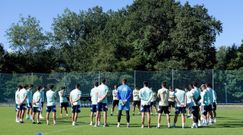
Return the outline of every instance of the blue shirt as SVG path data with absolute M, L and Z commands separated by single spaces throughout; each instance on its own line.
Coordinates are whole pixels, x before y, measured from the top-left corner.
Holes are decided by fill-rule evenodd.
M 119 86 L 117 90 L 118 90 L 118 100 L 127 100 L 127 102 L 129 102 L 132 95 L 132 91 L 130 87 L 129 86 L 125 84 L 126 85 L 123 85 Z
M 33 103 L 32 102 L 32 93 L 31 89 L 28 89 L 27 92 L 27 97 L 26 101 L 27 99 L 27 104 Z
M 44 89 L 41 89 L 40 93 L 41 93 L 40 101 L 43 102 L 45 101 L 45 93 Z

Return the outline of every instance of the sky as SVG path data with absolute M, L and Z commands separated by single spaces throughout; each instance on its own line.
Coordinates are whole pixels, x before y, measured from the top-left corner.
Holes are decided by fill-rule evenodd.
M 117 10 L 122 8 L 133 3 L 133 0 L 1 0 L 0 9 L 0 43 L 4 43 L 4 47 L 7 51 L 9 48 L 9 44 L 6 36 L 6 32 L 10 27 L 12 23 L 16 23 L 19 20 L 20 16 L 26 17 L 30 15 L 37 18 L 40 22 L 41 27 L 43 27 L 44 31 L 51 31 L 51 25 L 53 20 L 58 14 L 62 14 L 65 8 L 68 8 L 73 11 L 77 12 L 81 10 L 86 10 L 95 6 L 100 6 L 106 11 L 110 9 Z M 218 48 L 223 45 L 229 46 L 233 44 L 240 45 L 243 38 L 243 10 L 242 6 L 243 4 L 243 0 L 231 0 L 233 1 L 227 0 L 188 0 L 190 4 L 194 5 L 198 4 L 203 5 L 208 9 L 209 14 L 213 16 L 219 20 L 223 23 L 223 32 L 218 36 L 214 45 Z M 177 0 L 184 4 L 187 0 Z

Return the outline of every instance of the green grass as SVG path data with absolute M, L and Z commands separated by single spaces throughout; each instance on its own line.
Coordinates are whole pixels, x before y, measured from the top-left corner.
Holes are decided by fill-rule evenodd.
M 0 107 L 0 135 L 35 135 L 38 133 L 42 133 L 42 135 L 75 135 L 73 134 L 82 135 L 93 135 L 97 134 L 106 135 L 154 135 L 158 134 L 171 135 L 187 135 L 191 134 L 196 135 L 203 135 L 208 134 L 215 135 L 213 134 L 228 135 L 234 135 L 243 133 L 243 128 L 242 107 L 234 107 L 218 107 L 218 115 L 217 122 L 215 125 L 203 128 L 195 129 L 191 129 L 190 126 L 192 122 L 191 119 L 187 119 L 186 126 L 188 127 L 184 129 L 180 129 L 180 121 L 178 121 L 178 128 L 174 128 L 168 129 L 166 127 L 165 117 L 162 117 L 162 129 L 156 129 L 157 117 L 154 115 L 152 118 L 152 128 L 150 129 L 145 128 L 143 129 L 140 128 L 140 115 L 135 116 L 131 116 L 131 128 L 127 129 L 126 127 L 125 116 L 122 117 L 122 123 L 121 128 L 116 128 L 116 124 L 117 116 L 108 116 L 109 127 L 105 128 L 101 127 L 96 128 L 89 126 L 89 108 L 83 108 L 78 121 L 78 125 L 74 127 L 71 126 L 70 118 L 57 119 L 57 126 L 50 125 L 46 125 L 44 120 L 41 120 L 43 124 L 39 125 L 34 125 L 29 121 L 25 120 L 25 124 L 20 124 L 15 122 L 15 112 L 13 107 Z M 173 119 L 173 115 L 171 118 Z

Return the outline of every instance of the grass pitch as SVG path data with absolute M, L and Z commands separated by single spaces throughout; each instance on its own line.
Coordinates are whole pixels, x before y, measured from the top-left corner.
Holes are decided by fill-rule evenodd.
M 162 135 L 160 134 L 169 135 L 187 135 L 191 134 L 196 135 L 203 135 L 207 134 L 212 135 L 216 134 L 223 135 L 239 135 L 243 133 L 243 106 L 222 106 L 218 107 L 217 114 L 217 123 L 211 126 L 195 129 L 191 129 L 190 127 L 192 123 L 192 119 L 187 119 L 186 124 L 187 128 L 181 130 L 181 124 L 180 117 L 176 128 L 166 128 L 165 116 L 162 116 L 162 124 L 160 129 L 156 129 L 157 121 L 157 116 L 155 115 L 152 116 L 152 129 L 143 128 L 145 129 L 140 129 L 141 123 L 140 124 L 141 115 L 131 116 L 131 127 L 126 129 L 126 120 L 125 116 L 122 116 L 122 124 L 120 128 L 116 127 L 117 116 L 108 116 L 109 127 L 104 128 L 100 127 L 95 128 L 89 125 L 89 108 L 82 108 L 78 121 L 78 125 L 74 127 L 71 126 L 70 117 L 59 118 L 59 110 L 57 113 L 57 125 L 46 125 L 43 119 L 41 125 L 33 124 L 29 121 L 25 120 L 25 124 L 20 124 L 15 122 L 15 107 L 0 107 L 0 135 L 37 135 L 38 133 L 42 133 L 42 135 L 104 135 Z M 171 121 L 173 121 L 173 116 L 171 116 Z

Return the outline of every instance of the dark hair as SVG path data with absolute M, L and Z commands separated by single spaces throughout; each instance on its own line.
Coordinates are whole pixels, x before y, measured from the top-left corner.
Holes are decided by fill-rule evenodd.
M 191 86 L 197 86 L 197 82 L 195 81 L 194 80 L 191 84 L 193 85 Z
M 29 84 L 29 86 L 31 89 L 34 85 L 33 84 Z
M 160 84 L 164 87 L 166 87 L 167 84 L 166 81 L 164 81 Z
M 24 87 L 26 89 L 30 86 L 26 84 Z
M 122 82 L 124 82 L 126 84 L 127 83 L 127 79 L 123 79 Z
M 42 88 L 42 86 L 38 86 L 37 89 L 39 92 Z
M 148 81 L 145 81 L 143 82 L 144 86 L 148 86 L 149 82 L 148 84 Z
M 104 79 L 100 82 L 102 83 L 106 83 L 106 79 Z
M 62 90 L 67 88 L 64 86 L 61 87 Z
M 115 84 L 112 86 L 117 88 L 117 86 L 119 85 Z
M 188 89 L 189 91 L 193 89 L 193 84 L 189 84 L 188 87 Z
M 80 88 L 80 84 L 78 84 L 80 83 L 76 84 L 76 88 Z
M 50 85 L 49 84 L 48 89 L 53 89 L 54 87 L 54 85 Z
M 96 81 L 94 84 L 94 86 L 97 86 L 95 87 L 99 86 L 99 82 Z
M 206 86 L 211 88 L 212 87 L 211 83 L 206 83 Z
M 24 87 L 22 85 L 18 85 L 18 88 L 21 89 Z

